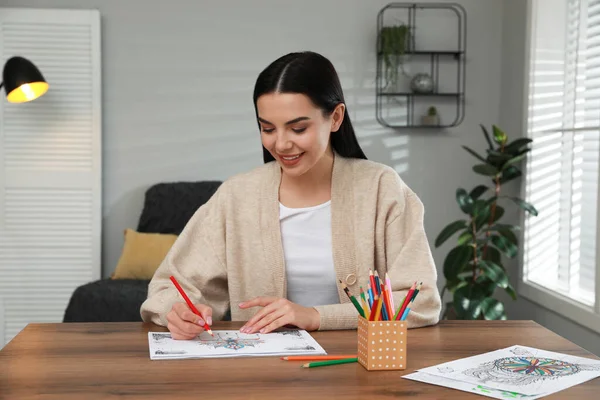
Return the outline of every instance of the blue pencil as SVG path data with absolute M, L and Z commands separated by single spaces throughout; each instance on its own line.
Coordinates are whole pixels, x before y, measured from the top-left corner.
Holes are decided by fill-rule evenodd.
M 401 318 L 402 321 L 404 321 L 407 317 L 410 310 L 411 309 L 407 307 L 404 312 Z

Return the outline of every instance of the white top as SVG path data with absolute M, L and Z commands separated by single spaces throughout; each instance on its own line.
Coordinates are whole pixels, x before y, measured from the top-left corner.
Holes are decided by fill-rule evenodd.
M 331 201 L 316 206 L 303 208 L 288 208 L 280 203 L 280 223 L 287 281 L 287 296 L 288 300 L 306 307 L 311 307 L 320 305 L 339 304 L 339 300 L 332 251 L 331 226 Z

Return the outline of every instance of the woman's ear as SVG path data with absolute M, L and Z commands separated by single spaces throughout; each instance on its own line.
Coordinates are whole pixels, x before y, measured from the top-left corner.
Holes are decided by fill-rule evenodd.
M 345 104 L 341 103 L 337 105 L 332 114 L 332 121 L 331 132 L 337 132 L 339 129 L 343 121 L 345 112 Z

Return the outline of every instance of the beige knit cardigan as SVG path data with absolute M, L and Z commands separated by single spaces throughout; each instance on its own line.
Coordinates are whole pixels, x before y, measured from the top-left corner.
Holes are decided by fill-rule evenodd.
M 286 277 L 279 218 L 279 191 L 281 170 L 276 162 L 270 162 L 249 172 L 237 175 L 225 181 L 207 203 L 196 211 L 155 273 L 149 286 L 148 297 L 141 307 L 142 320 L 166 326 L 166 315 L 174 303 L 184 301 L 168 278 L 174 275 L 193 302 L 208 304 L 213 308 L 213 320 L 220 320 L 230 308 L 233 321 L 246 321 L 257 312 L 258 308 L 243 310 L 237 306 L 241 302 L 259 296 L 286 297 Z M 375 162 L 341 157 L 337 153 L 334 157 L 331 193 L 331 224 L 333 260 L 337 278 L 345 282 L 353 294 L 358 294 L 360 286 L 367 290 L 369 283 L 369 269 L 376 269 L 382 278 L 388 272 L 397 308 L 414 281 L 424 282 L 422 288 L 412 306 L 407 320 L 409 328 L 437 324 L 442 303 L 436 286 L 437 274 L 423 226 L 423 205 L 417 196 L 390 167 Z M 357 311 L 340 287 L 338 291 L 339 303 L 315 307 L 320 315 L 320 330 L 357 328 Z

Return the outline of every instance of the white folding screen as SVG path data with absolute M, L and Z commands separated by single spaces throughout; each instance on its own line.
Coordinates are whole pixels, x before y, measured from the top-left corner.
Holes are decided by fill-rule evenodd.
M 21 8 L 0 8 L 0 61 L 3 66 L 7 59 L 17 55 L 27 58 L 39 68 L 49 84 L 49 90 L 44 96 L 29 103 L 11 104 L 3 96 L 0 100 L 0 348 L 30 322 L 61 322 L 70 296 L 77 286 L 100 278 L 101 214 L 101 83 L 100 16 L 97 10 L 56 10 Z

